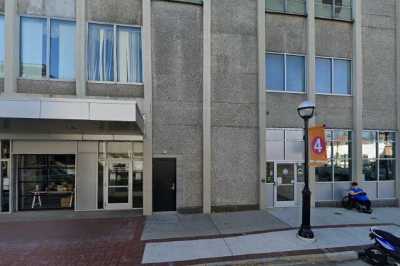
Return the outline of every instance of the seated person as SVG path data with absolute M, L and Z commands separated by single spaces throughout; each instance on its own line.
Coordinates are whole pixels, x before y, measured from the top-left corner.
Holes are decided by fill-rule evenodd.
M 371 203 L 367 195 L 362 189 L 358 187 L 358 183 L 357 182 L 353 182 L 351 188 L 350 193 L 349 191 L 350 199 L 351 200 L 353 206 L 357 203 L 366 207 L 366 208 L 369 212 L 371 209 Z

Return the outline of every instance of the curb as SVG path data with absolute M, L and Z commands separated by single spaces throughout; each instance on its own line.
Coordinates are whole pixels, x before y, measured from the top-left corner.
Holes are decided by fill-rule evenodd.
M 197 264 L 194 266 L 226 266 L 231 265 L 254 266 L 260 264 L 266 264 L 271 266 L 276 265 L 308 265 L 318 263 L 339 263 L 349 261 L 358 260 L 358 252 L 354 251 L 343 251 L 341 252 L 323 253 L 303 255 L 296 255 L 288 256 L 257 259 L 233 261 L 228 261 L 215 263 Z

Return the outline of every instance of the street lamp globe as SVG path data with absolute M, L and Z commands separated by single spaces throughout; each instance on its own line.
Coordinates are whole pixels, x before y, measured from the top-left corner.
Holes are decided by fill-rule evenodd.
M 315 105 L 314 103 L 308 100 L 306 100 L 299 105 L 297 109 L 299 116 L 303 119 L 309 119 L 314 116 Z

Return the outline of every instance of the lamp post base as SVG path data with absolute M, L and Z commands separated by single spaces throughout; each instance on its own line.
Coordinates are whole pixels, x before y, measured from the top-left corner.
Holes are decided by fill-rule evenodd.
M 305 228 L 301 227 L 297 234 L 297 237 L 300 239 L 307 241 L 315 241 L 314 235 L 313 231 L 309 228 Z

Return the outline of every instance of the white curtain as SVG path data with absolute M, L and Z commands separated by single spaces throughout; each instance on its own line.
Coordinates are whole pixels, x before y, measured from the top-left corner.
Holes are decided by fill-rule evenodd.
M 141 28 L 123 27 L 118 27 L 118 44 L 117 48 L 118 68 L 118 81 L 126 83 L 131 82 L 142 83 L 142 51 L 141 32 Z
M 88 79 L 98 81 L 114 81 L 114 69 L 113 65 L 114 57 L 113 47 L 114 43 L 114 33 L 113 26 L 94 24 L 90 24 L 89 27 L 88 54 Z

